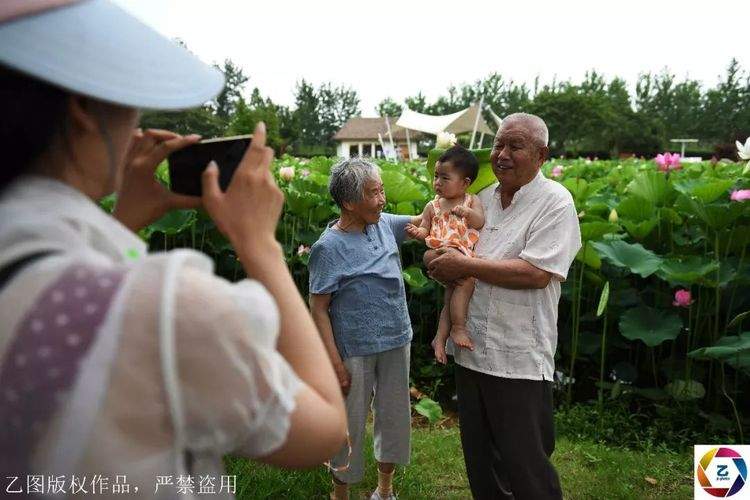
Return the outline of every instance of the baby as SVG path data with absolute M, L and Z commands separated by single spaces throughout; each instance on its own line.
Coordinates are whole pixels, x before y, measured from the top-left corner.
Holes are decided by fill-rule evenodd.
M 438 160 L 435 167 L 434 184 L 436 197 L 425 206 L 420 227 L 408 224 L 405 231 L 413 238 L 424 240 L 430 249 L 452 248 L 461 252 L 470 257 L 474 257 L 474 247 L 479 238 L 479 230 L 484 224 L 484 213 L 478 196 L 465 192 L 478 175 L 478 160 L 469 150 L 457 145 L 447 150 Z M 474 279 L 467 279 L 454 288 L 450 287 L 445 289 L 444 306 L 440 315 L 438 330 L 433 346 L 436 359 L 444 365 L 447 361 L 445 350 L 446 339 L 449 335 L 457 347 L 474 349 L 466 328 L 466 318 L 469 301 L 474 290 Z

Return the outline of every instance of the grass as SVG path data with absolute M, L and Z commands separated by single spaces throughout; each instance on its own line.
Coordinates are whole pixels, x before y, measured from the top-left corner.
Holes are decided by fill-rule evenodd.
M 642 499 L 655 498 L 664 499 L 692 498 L 692 455 L 688 453 L 679 454 L 664 450 L 634 451 L 560 436 L 552 459 L 560 475 L 565 499 Z M 400 499 L 471 499 L 466 477 L 460 443 L 458 428 L 422 428 L 412 429 L 412 462 L 408 467 L 396 469 L 395 489 Z M 330 488 L 330 476 L 321 468 L 310 471 L 284 471 L 264 466 L 239 458 L 227 458 L 228 474 L 237 474 L 237 499 L 327 499 Z M 377 481 L 376 470 L 372 452 L 371 428 L 365 450 L 367 459 L 365 479 L 351 490 L 351 499 L 368 498 Z

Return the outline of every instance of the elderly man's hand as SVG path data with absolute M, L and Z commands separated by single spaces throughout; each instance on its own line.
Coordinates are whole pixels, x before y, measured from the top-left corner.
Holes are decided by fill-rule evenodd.
M 448 248 L 441 248 L 436 251 L 438 256 L 428 264 L 428 275 L 432 278 L 446 285 L 453 286 L 468 276 L 466 267 L 470 258 L 466 256 L 456 249 Z

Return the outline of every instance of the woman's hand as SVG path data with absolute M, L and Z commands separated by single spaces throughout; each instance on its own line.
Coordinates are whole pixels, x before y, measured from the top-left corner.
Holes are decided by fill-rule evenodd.
M 201 136 L 195 135 L 184 136 L 168 131 L 151 129 L 144 131 L 137 130 L 126 157 L 122 180 L 117 195 L 117 200 L 113 215 L 128 228 L 135 232 L 158 219 L 170 210 L 200 207 L 201 203 L 200 198 L 173 193 L 157 180 L 154 174 L 160 163 L 171 153 L 199 141 Z
M 264 123 L 260 122 L 255 129 L 251 143 L 234 174 L 226 192 L 222 192 L 219 183 L 219 170 L 215 163 L 211 162 L 203 174 L 203 205 L 222 233 L 228 237 L 240 257 L 247 256 L 247 261 L 243 260 L 245 267 L 250 263 L 259 264 L 260 257 L 280 255 L 280 246 L 275 238 L 276 227 L 281 214 L 284 201 L 283 193 L 276 184 L 270 171 L 270 167 L 274 154 L 272 149 L 266 146 L 266 131 Z
M 405 227 L 405 231 L 410 238 L 417 240 L 424 240 L 427 236 L 427 230 L 423 228 L 415 226 L 414 224 L 408 223 Z
M 343 363 L 339 363 L 334 366 L 334 370 L 338 379 L 342 392 L 345 397 L 348 393 L 351 387 L 351 376 L 346 367 Z

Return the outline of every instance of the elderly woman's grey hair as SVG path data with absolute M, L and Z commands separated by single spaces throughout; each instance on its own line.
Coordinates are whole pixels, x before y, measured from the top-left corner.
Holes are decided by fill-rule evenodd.
M 329 185 L 329 192 L 336 203 L 340 208 L 344 208 L 344 203 L 357 203 L 363 199 L 365 184 L 370 180 L 375 179 L 378 174 L 378 167 L 369 161 L 359 157 L 356 157 L 342 160 L 332 167 L 330 174 Z
M 502 122 L 501 129 L 514 123 L 523 123 L 532 134 L 533 138 L 538 142 L 540 146 L 548 146 L 549 134 L 547 126 L 543 119 L 536 115 L 518 112 L 508 115 Z

